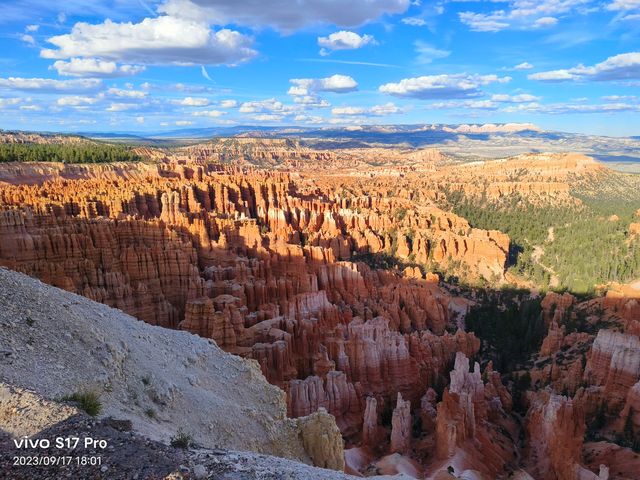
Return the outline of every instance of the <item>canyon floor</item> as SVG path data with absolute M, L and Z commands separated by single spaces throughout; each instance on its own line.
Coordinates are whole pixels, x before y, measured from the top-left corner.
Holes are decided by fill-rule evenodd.
M 107 454 L 107 470 L 10 470 L 16 478 L 127 478 L 137 472 L 138 478 L 342 478 L 383 475 L 430 479 L 632 480 L 640 474 L 640 179 L 577 153 L 524 154 L 498 159 L 461 160 L 434 149 L 369 147 L 323 149 L 294 139 L 238 137 L 170 147 L 113 147 L 83 139 L 3 134 L 2 142 L 19 144 L 17 153 L 41 152 L 85 158 L 126 156 L 127 162 L 65 163 L 34 161 L 0 162 L 0 267 L 0 379 L 3 383 L 0 416 L 5 466 L 11 438 L 77 429 L 96 432 L 123 446 Z M 90 391 L 103 405 L 95 419 L 77 409 L 78 398 Z M 194 444 L 185 451 L 170 445 L 180 434 Z

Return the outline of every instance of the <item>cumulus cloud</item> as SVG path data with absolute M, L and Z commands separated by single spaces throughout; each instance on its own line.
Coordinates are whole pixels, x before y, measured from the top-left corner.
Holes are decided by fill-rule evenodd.
M 196 107 L 208 106 L 211 103 L 209 99 L 202 97 L 187 97 L 183 99 L 176 101 L 176 103 L 183 106 Z
M 36 45 L 36 42 L 33 36 L 28 34 L 24 34 L 20 37 L 22 41 L 30 45 Z
M 20 104 L 25 99 L 17 98 L 0 98 L 0 109 Z M 28 102 L 31 99 L 27 99 Z
M 528 75 L 528 79 L 549 82 L 578 81 L 605 81 L 628 80 L 636 80 L 640 79 L 640 52 L 630 52 L 613 56 L 608 58 L 604 61 L 593 66 L 589 66 L 579 65 L 576 67 L 568 69 L 562 69 L 536 73 Z
M 324 56 L 329 55 L 331 51 L 338 50 L 359 49 L 366 45 L 376 43 L 374 37 L 370 35 L 363 35 L 361 36 L 355 32 L 342 30 L 342 31 L 335 32 L 326 37 L 318 37 L 318 45 L 321 47 L 320 54 Z
M 328 77 L 317 79 L 291 79 L 290 82 L 294 85 L 288 90 L 288 94 L 294 96 L 305 96 L 320 92 L 347 93 L 357 90 L 358 84 L 352 77 L 344 75 L 336 74 Z
M 110 88 L 106 91 L 109 95 L 121 98 L 140 99 L 145 97 L 148 92 L 143 90 L 124 89 L 114 88 Z
M 415 77 L 403 79 L 396 83 L 389 83 L 379 86 L 379 92 L 387 94 L 402 97 L 409 97 L 423 99 L 447 99 L 470 98 L 482 95 L 481 86 L 493 83 L 505 83 L 510 81 L 511 77 L 499 77 L 495 75 L 444 74 Z
M 56 104 L 60 106 L 77 106 L 92 105 L 98 102 L 99 98 L 95 97 L 79 96 L 64 96 L 66 97 L 61 97 L 56 100 Z
M 268 27 L 287 32 L 318 24 L 331 24 L 343 27 L 353 27 L 376 19 L 385 14 L 396 14 L 405 12 L 410 4 L 410 0 L 350 0 L 348 4 L 333 0 L 297 0 L 293 2 L 289 0 L 270 0 L 267 6 L 263 0 L 244 0 L 240 3 L 236 0 L 167 0 L 160 6 L 159 11 L 178 17 L 194 19 L 206 18 L 215 25 L 237 24 L 260 28 Z
M 294 103 L 307 107 L 316 108 L 322 108 L 329 107 L 330 103 L 316 95 L 305 95 L 301 96 L 293 96 Z
M 557 16 L 577 11 L 589 4 L 592 0 L 509 0 L 508 8 L 500 8 L 487 13 L 480 13 L 469 11 L 459 13 L 460 21 L 469 26 L 472 31 L 494 32 L 507 29 L 530 29 L 551 27 L 559 22 Z
M 219 106 L 222 108 L 233 108 L 237 107 L 238 103 L 236 100 L 230 99 L 228 100 L 223 100 L 219 102 Z
M 135 75 L 145 70 L 145 66 L 131 65 L 118 65 L 112 61 L 106 61 L 94 58 L 72 58 L 68 61 L 58 60 L 50 68 L 57 70 L 58 74 L 62 76 L 85 77 L 118 77 Z
M 283 104 L 283 103 L 273 98 L 264 100 L 245 102 L 240 106 L 239 111 L 241 113 L 249 113 L 256 114 L 264 113 L 284 115 L 289 115 L 297 111 L 292 106 Z
M 36 91 L 44 93 L 57 92 L 74 92 L 93 91 L 101 87 L 102 83 L 99 79 L 56 80 L 54 79 L 34 78 L 10 77 L 8 78 L 0 78 L 0 88 L 25 91 Z
M 177 126 L 188 126 L 193 125 L 194 122 L 185 120 L 178 120 L 180 121 L 176 121 L 175 124 Z
M 99 58 L 107 60 L 148 65 L 153 64 L 175 64 L 182 65 L 205 64 L 221 64 L 234 65 L 253 58 L 257 53 L 251 47 L 252 39 L 236 31 L 223 29 L 214 32 L 206 22 L 164 15 L 156 18 L 146 18 L 139 23 L 117 23 L 107 19 L 104 23 L 93 25 L 82 22 L 75 24 L 70 33 L 49 38 L 48 42 L 57 48 L 42 49 L 40 53 L 43 58 L 53 59 L 84 58 Z

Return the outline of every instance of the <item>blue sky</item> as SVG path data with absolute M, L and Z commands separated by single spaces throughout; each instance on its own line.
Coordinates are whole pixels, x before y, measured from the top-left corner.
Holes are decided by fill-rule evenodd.
M 47 0 L 1 1 L 0 12 L 0 128 L 58 131 L 118 131 L 155 132 L 185 128 L 233 125 L 291 125 L 312 126 L 409 123 L 533 123 L 545 129 L 620 136 L 640 134 L 640 0 L 421 0 L 68 0 L 60 3 Z

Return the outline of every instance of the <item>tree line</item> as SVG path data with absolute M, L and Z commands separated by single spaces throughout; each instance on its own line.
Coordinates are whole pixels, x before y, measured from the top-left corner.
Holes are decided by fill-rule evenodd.
M 51 162 L 74 163 L 96 163 L 129 162 L 141 161 L 141 158 L 130 146 L 93 143 L 61 144 L 31 144 L 9 143 L 0 143 L 0 162 Z

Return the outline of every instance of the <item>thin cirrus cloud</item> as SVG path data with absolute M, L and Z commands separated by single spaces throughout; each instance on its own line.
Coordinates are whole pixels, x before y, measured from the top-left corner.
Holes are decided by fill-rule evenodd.
M 376 42 L 373 36 L 369 35 L 360 35 L 354 32 L 341 30 L 343 31 L 335 32 L 326 37 L 318 37 L 318 44 L 321 48 L 320 55 L 325 56 L 336 50 L 343 50 L 358 49 L 370 44 L 375 44 Z
M 350 106 L 344 107 L 334 107 L 331 111 L 332 115 L 339 116 L 351 116 L 360 115 L 383 116 L 400 113 L 404 111 L 393 103 L 390 102 L 382 105 L 375 105 L 371 107 L 354 107 Z
M 49 68 L 56 70 L 60 76 L 87 77 L 95 77 L 110 78 L 136 75 L 145 70 L 145 66 L 133 65 L 118 65 L 112 61 L 107 61 L 94 58 L 72 58 L 68 61 L 58 60 Z
M 613 56 L 593 66 L 578 65 L 577 67 L 540 72 L 528 75 L 528 79 L 546 82 L 583 81 L 609 81 L 640 80 L 640 52 L 630 52 Z
M 56 48 L 41 49 L 40 56 L 49 59 L 90 58 L 98 57 L 107 60 L 146 65 L 174 64 L 179 65 L 210 64 L 219 64 L 234 65 L 252 59 L 257 52 L 251 48 L 252 41 L 250 37 L 229 29 L 222 29 L 214 32 L 207 23 L 164 15 L 156 18 L 146 18 L 138 23 L 117 23 L 110 20 L 94 25 L 82 22 L 75 24 L 70 33 L 49 38 L 48 42 Z
M 428 64 L 433 62 L 434 60 L 448 57 L 452 53 L 449 51 L 437 48 L 421 40 L 416 40 L 414 43 L 414 47 L 417 54 L 416 62 L 419 64 Z
M 518 71 L 525 70 L 529 70 L 534 68 L 534 67 L 531 63 L 527 62 L 523 62 L 513 67 L 512 70 Z
M 216 25 L 236 24 L 259 28 L 268 27 L 288 33 L 303 28 L 320 24 L 331 24 L 343 27 L 354 27 L 376 19 L 386 14 L 397 14 L 405 12 L 410 7 L 410 0 L 351 0 L 346 6 L 344 2 L 321 0 L 271 0 L 267 8 L 263 0 L 245 0 L 241 2 L 234 0 L 167 0 L 158 8 L 160 12 L 179 17 L 198 19 L 206 18 Z
M 440 75 L 430 75 L 403 79 L 398 82 L 384 84 L 379 87 L 379 92 L 399 97 L 415 98 L 422 99 L 460 99 L 477 97 L 484 94 L 479 87 L 492 83 L 506 83 L 510 81 L 511 77 L 498 77 L 497 75 L 444 74 Z

